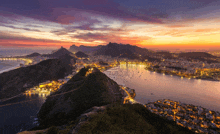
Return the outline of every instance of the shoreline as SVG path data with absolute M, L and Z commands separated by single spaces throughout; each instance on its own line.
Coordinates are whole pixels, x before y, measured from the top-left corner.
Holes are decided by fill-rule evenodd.
M 171 75 L 180 77 L 181 78 L 182 77 L 188 79 L 188 78 L 184 76 L 180 76 L 176 74 L 165 73 L 154 71 L 146 68 L 144 69 L 152 72 L 155 72 L 159 74 Z M 202 80 L 211 81 L 220 82 L 220 80 L 211 79 L 205 78 L 189 78 L 192 79 Z
M 9 98 L 0 99 L 0 103 L 13 99 L 22 95 L 24 95 L 24 93 L 21 93 L 19 94 Z
M 9 71 L 14 70 L 20 67 L 21 66 L 19 65 L 24 63 L 24 61 L 19 61 L 17 65 L 16 63 L 16 65 L 6 69 L 0 70 L 0 74 L 5 73 L 3 72 L 8 72 Z
M 10 100 L 25 94 L 26 93 L 20 93 L 20 94 L 13 96 L 9 98 L 0 99 L 0 103 Z M 107 69 L 105 70 L 103 70 L 103 72 L 108 70 L 109 69 L 114 67 L 107 67 Z M 9 69 L 14 70 L 10 68 L 8 69 L 4 69 L 10 71 Z M 16 67 L 11 67 L 14 68 L 16 69 Z M 116 68 L 118 66 L 117 64 Z M 0 73 L 1 75 L 1 70 Z M 4 71 L 3 69 L 2 71 Z M 19 64 L 18 63 L 18 65 L 19 65 Z

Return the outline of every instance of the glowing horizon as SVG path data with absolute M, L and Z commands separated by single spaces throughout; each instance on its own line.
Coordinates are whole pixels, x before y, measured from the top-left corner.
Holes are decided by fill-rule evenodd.
M 187 49 L 194 48 L 211 50 L 214 49 L 220 49 L 220 18 L 218 17 L 220 13 L 220 2 L 213 0 L 186 0 L 184 3 L 180 4 L 176 1 L 166 0 L 163 7 L 161 7 L 162 0 L 158 0 L 150 3 L 146 1 L 145 5 L 142 0 L 137 0 L 137 2 L 111 1 L 107 0 L 103 1 L 98 0 L 94 0 L 95 5 L 88 0 L 84 0 L 81 2 L 71 2 L 64 0 L 62 4 L 58 2 L 47 2 L 39 0 L 35 0 L 27 4 L 20 5 L 20 3 L 15 1 L 13 5 L 7 2 L 2 3 L 0 17 L 3 18 L 0 22 L 0 47 L 4 48 L 5 47 L 48 47 L 57 48 L 61 46 L 68 48 L 74 44 L 78 46 L 83 45 L 90 46 L 105 45 L 109 42 L 114 42 L 118 43 L 135 45 L 146 48 L 165 49 L 169 50 L 176 49 Z M 169 7 L 172 3 L 177 5 Z M 67 5 L 72 5 L 71 7 L 67 7 Z M 47 6 L 44 4 L 50 4 Z

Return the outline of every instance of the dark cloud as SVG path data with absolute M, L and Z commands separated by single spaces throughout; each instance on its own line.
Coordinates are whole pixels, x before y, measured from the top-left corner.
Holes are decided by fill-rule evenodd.
M 76 21 L 76 16 L 78 16 L 77 20 L 81 20 L 84 18 L 80 18 L 80 15 L 77 15 L 82 12 L 86 12 L 99 15 L 104 15 L 110 17 L 114 17 L 118 19 L 129 19 L 127 20 L 134 18 L 138 20 L 146 21 L 151 22 L 160 23 L 161 21 L 156 18 L 149 17 L 151 16 L 149 15 L 141 15 L 137 14 L 127 11 L 116 2 L 114 2 L 110 0 L 103 0 L 105 1 L 99 0 L 92 1 L 90 0 L 76 0 L 72 1 L 68 0 L 57 1 L 51 0 L 33 0 L 28 2 L 25 0 L 23 1 L 12 0 L 8 1 L 5 1 L 1 3 L 0 7 L 7 17 L 10 17 L 10 13 L 11 13 L 37 19 L 39 20 L 43 20 L 55 22 L 63 24 L 68 24 Z M 74 13 L 68 14 L 68 11 L 74 11 Z
M 101 31 L 111 33 L 115 32 L 113 33 L 118 35 L 122 34 L 126 34 L 130 31 L 131 31 L 133 30 L 128 30 L 126 29 L 126 25 L 124 24 L 120 25 L 122 26 L 118 28 L 112 28 L 108 25 L 101 25 L 103 26 L 97 27 L 95 27 L 94 24 L 96 23 L 100 23 L 100 26 L 101 24 L 101 22 L 99 21 L 94 21 L 93 23 L 83 24 L 79 26 L 66 26 L 59 30 L 53 30 L 50 32 L 56 35 L 67 35 L 71 33 L 77 33 L 77 35 L 79 30 L 82 31 L 82 30 L 87 32 L 92 31 Z
M 55 30 L 49 31 L 52 33 L 59 36 L 60 35 L 66 35 L 70 32 L 64 29 L 61 30 Z
M 88 41 L 103 40 L 107 40 L 108 39 L 110 35 L 101 33 L 93 33 L 89 32 L 85 34 L 80 34 L 73 36 L 73 38 L 82 39 Z
M 101 41 L 106 43 L 111 42 L 129 43 L 137 44 L 137 42 L 145 40 L 149 40 L 153 38 L 149 37 L 146 37 L 148 36 L 142 37 L 129 37 L 123 36 L 123 37 L 118 33 L 113 33 L 115 32 L 110 33 L 106 34 L 108 33 L 93 33 L 89 32 L 87 33 L 83 33 L 73 36 L 71 37 L 75 39 L 79 39 L 81 41 L 93 42 L 96 41 Z
M 36 29 L 25 28 L 17 27 L 10 25 L 0 24 L 0 26 L 2 26 L 14 29 L 19 29 L 28 31 L 41 32 L 40 30 Z
M 43 26 L 35 25 L 29 24 L 24 26 L 28 27 L 32 27 L 39 28 L 43 28 Z
M 170 21 L 165 22 L 169 23 L 176 20 L 174 16 L 180 14 L 182 18 L 186 19 L 193 18 L 199 15 L 209 12 L 204 10 L 202 13 L 196 13 L 196 9 L 200 9 L 204 7 L 209 6 L 216 5 L 217 0 L 137 0 L 133 1 L 123 0 L 66 0 L 59 1 L 49 0 L 12 0 L 3 0 L 0 5 L 0 17 L 2 16 L 15 19 L 12 21 L 15 21 L 20 18 L 19 16 L 27 17 L 43 21 L 47 21 L 54 22 L 66 25 L 73 23 L 80 22 L 89 22 L 93 23 L 91 17 L 101 16 L 104 18 L 108 18 L 115 19 L 123 21 L 142 22 L 163 24 L 164 23 L 163 19 L 169 19 Z M 91 24 L 87 24 L 80 28 L 79 29 L 89 30 Z M 7 20 L 4 20 L 4 23 L 7 23 Z M 0 23 L 3 23 L 2 20 L 0 20 Z

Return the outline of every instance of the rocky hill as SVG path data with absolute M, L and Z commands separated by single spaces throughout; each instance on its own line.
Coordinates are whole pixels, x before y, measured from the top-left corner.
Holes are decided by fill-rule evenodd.
M 204 58 L 202 57 L 209 58 L 217 58 L 217 57 L 205 52 L 189 52 L 185 53 L 179 53 L 179 57 L 193 58 Z
M 74 120 L 60 126 L 52 126 L 46 129 L 34 131 L 25 131 L 18 134 L 31 134 L 35 132 L 39 132 L 49 134 L 82 134 L 86 133 L 97 134 L 128 134 L 126 133 L 133 134 L 195 134 L 194 132 L 184 127 L 177 125 L 176 122 L 167 119 L 156 114 L 150 112 L 147 108 L 140 104 L 121 104 L 116 103 L 98 107 L 95 106 L 87 110 Z
M 176 57 L 173 57 L 172 53 L 171 53 L 167 51 L 158 51 L 160 52 L 156 52 L 155 54 L 163 57 L 163 58 L 170 59 L 174 59 Z
M 81 52 L 87 53 L 91 53 L 101 48 L 102 46 L 101 45 L 97 46 L 88 46 L 80 45 L 79 47 L 74 45 L 72 45 L 71 47 L 70 45 L 69 51 L 74 52 L 83 51 Z
M 108 45 L 104 46 L 103 46 L 94 53 L 94 55 L 104 55 L 114 57 L 118 57 L 122 56 L 124 58 L 138 58 L 140 56 L 148 55 L 152 52 L 144 48 L 142 48 L 135 46 L 127 44 L 128 45 L 113 43 L 110 42 Z M 133 56 L 130 56 L 131 55 Z
M 87 58 L 88 56 L 88 55 L 80 51 L 79 51 L 76 53 L 74 54 L 79 58 Z
M 189 52 L 185 53 L 179 53 L 178 56 L 180 58 L 184 58 L 188 60 L 197 60 L 205 62 L 203 61 L 205 61 L 209 63 L 214 63 L 219 62 L 218 59 L 219 61 L 219 57 L 215 56 L 205 52 Z
M 61 48 L 55 51 L 51 54 L 43 54 L 42 56 L 48 57 L 57 58 L 66 54 L 73 55 L 72 52 L 69 51 L 65 48 L 61 47 Z
M 49 80 L 55 80 L 63 77 L 71 73 L 72 71 L 72 66 L 69 65 L 58 59 L 50 59 L 41 62 L 35 65 L 32 65 L 27 67 L 23 67 L 0 74 L 0 99 L 11 97 L 19 94 L 25 91 L 28 87 L 32 87 L 37 85 L 42 82 Z
M 61 125 L 66 123 L 69 121 L 74 120 L 85 111 L 95 106 L 100 106 L 117 102 L 122 102 L 122 94 L 120 90 L 119 85 L 97 69 L 95 67 L 93 70 L 87 77 L 86 74 L 92 70 L 88 67 L 82 69 L 73 77 L 57 92 L 48 97 L 46 101 L 41 108 L 38 115 L 39 120 L 40 124 L 40 127 L 45 128 L 49 126 L 56 125 Z
M 66 63 L 67 64 L 74 65 L 76 62 L 76 58 L 69 54 L 65 54 L 58 57 L 58 59 L 59 59 Z
M 195 134 L 192 131 L 184 127 L 177 125 L 176 122 L 168 120 L 166 118 L 150 112 L 147 108 L 140 104 L 122 104 L 124 91 L 119 89 L 119 85 L 97 69 L 95 68 L 86 67 L 82 69 L 75 75 L 57 92 L 48 96 L 46 101 L 41 108 L 38 114 L 40 125 L 31 130 L 37 130 L 40 132 L 48 134 L 58 134 L 62 133 L 67 134 L 96 133 L 108 134 L 113 133 L 121 133 L 154 134 Z M 25 131 L 20 134 L 25 134 L 37 131 Z
M 28 58 L 31 57 L 33 57 L 40 56 L 42 55 L 36 52 L 33 53 L 28 55 L 24 56 Z

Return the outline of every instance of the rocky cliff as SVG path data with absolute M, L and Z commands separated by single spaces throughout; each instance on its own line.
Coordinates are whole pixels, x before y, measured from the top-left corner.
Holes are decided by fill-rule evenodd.
M 57 59 L 50 59 L 41 62 L 35 65 L 32 65 L 27 67 L 23 67 L 0 74 L 0 99 L 7 98 L 17 95 L 23 92 L 29 87 L 29 88 L 37 85 L 42 82 L 49 80 L 55 80 L 63 77 L 71 73 L 72 71 L 72 66 L 65 63 L 61 60 Z
M 71 47 L 70 45 L 69 51 L 74 52 L 83 51 L 81 52 L 87 53 L 91 53 L 101 48 L 102 46 L 101 45 L 97 46 L 86 46 L 82 45 L 78 46 L 72 45 Z
M 57 92 L 48 97 L 46 101 L 41 108 L 38 115 L 39 120 L 40 124 L 40 127 L 45 128 L 49 126 L 56 125 L 61 125 L 66 123 L 69 121 L 74 120 L 79 116 L 85 111 L 95 106 L 100 106 L 113 103 L 122 101 L 122 94 L 119 85 L 97 69 L 92 67 L 92 69 L 88 67 L 82 69 L 71 79 Z M 93 72 L 89 74 L 87 73 L 92 71 Z

